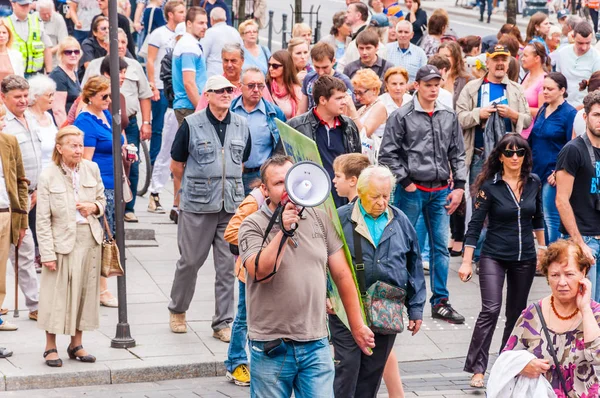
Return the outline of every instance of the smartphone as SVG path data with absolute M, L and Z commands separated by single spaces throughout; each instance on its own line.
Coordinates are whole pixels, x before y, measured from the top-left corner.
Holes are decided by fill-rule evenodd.
M 274 357 L 285 354 L 287 350 L 286 344 L 283 339 L 279 338 L 271 341 L 266 342 L 263 349 L 264 353 L 269 357 Z

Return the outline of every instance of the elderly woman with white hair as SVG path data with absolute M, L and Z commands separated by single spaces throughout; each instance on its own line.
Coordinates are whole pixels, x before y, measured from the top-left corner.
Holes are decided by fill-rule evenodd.
M 49 111 L 52 109 L 53 102 L 56 89 L 56 83 L 50 78 L 44 75 L 39 74 L 32 77 L 28 80 L 30 88 L 29 91 L 29 113 L 33 116 L 41 142 L 41 151 L 42 169 L 44 169 L 50 164 L 55 144 L 55 138 L 58 130 Z
M 388 168 L 381 166 L 369 166 L 360 174 L 357 185 L 358 200 L 339 208 L 338 212 L 347 244 L 352 257 L 361 294 L 366 295 L 365 308 L 370 327 L 375 335 L 375 347 L 371 356 L 365 355 L 355 343 L 350 332 L 336 315 L 331 315 L 329 322 L 337 365 L 334 384 L 335 396 L 375 397 L 379 388 L 388 356 L 392 350 L 396 336 L 404 327 L 397 323 L 402 321 L 402 314 L 397 312 L 391 318 L 389 313 L 378 312 L 378 307 L 368 304 L 377 301 L 379 292 L 385 291 L 396 297 L 393 308 L 405 307 L 409 320 L 408 329 L 414 335 L 420 330 L 426 295 L 426 289 L 417 236 L 414 228 L 404 213 L 389 204 L 391 194 L 396 179 Z M 383 331 L 380 321 L 387 316 L 395 325 L 386 324 Z

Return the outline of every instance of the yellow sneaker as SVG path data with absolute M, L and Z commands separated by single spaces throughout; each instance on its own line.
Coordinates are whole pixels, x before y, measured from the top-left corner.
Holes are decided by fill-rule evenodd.
M 250 386 L 250 373 L 247 364 L 242 364 L 235 368 L 232 374 L 229 370 L 226 374 L 227 380 L 234 383 L 239 386 Z

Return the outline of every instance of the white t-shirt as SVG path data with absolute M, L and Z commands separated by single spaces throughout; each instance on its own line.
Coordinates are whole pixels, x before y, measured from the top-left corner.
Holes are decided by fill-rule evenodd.
M 45 117 L 52 122 L 47 126 L 42 126 L 36 121 L 38 132 L 41 142 L 41 150 L 42 170 L 46 168 L 50 163 L 52 158 L 52 154 L 55 146 L 55 140 L 58 130 L 49 112 L 45 112 Z
M 158 52 L 154 64 L 154 82 L 157 89 L 163 89 L 164 85 L 160 77 L 161 62 L 168 50 L 173 48 L 175 41 L 174 43 L 175 32 L 171 30 L 165 25 L 154 30 L 150 35 L 148 41 L 148 45 L 157 48 Z
M 453 94 L 451 93 L 447 90 L 443 88 L 440 88 L 438 97 L 437 101 L 438 101 L 444 105 L 451 109 L 454 109 L 453 100 Z
M 574 51 L 574 45 L 567 45 L 554 52 L 552 57 L 556 62 L 556 71 L 562 73 L 566 78 L 568 83 L 567 88 L 568 97 L 567 98 L 568 103 L 575 107 L 580 106 L 583 102 L 583 98 L 588 94 L 587 90 L 579 91 L 579 83 L 583 80 L 589 79 L 592 74 L 600 69 L 600 55 L 596 49 L 592 47 L 583 55 L 578 57 Z
M 3 168 L 1 158 L 0 159 L 0 209 L 5 209 L 10 207 L 10 201 L 8 195 L 6 183 L 4 176 Z

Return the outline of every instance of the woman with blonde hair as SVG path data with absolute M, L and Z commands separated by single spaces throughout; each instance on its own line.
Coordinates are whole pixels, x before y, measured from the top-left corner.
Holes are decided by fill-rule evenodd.
M 309 63 L 310 53 L 310 46 L 307 44 L 305 38 L 298 37 L 290 40 L 287 50 L 291 56 L 297 77 L 299 82 L 302 82 L 307 74 L 313 70 Z
M 56 334 L 71 335 L 71 341 L 67 349 L 68 358 L 90 363 L 97 359 L 84 349 L 82 343 L 82 331 L 91 331 L 99 328 L 99 287 L 103 233 L 99 218 L 104 213 L 106 202 L 100 170 L 96 163 L 84 159 L 83 132 L 75 126 L 68 126 L 57 133 L 51 164 L 39 175 L 36 228 L 43 267 L 40 284 L 40 301 L 37 327 L 46 330 L 46 345 L 43 357 L 49 367 L 62 367 L 62 361 L 59 357 L 56 344 Z
M 292 38 L 300 38 L 304 39 L 309 47 L 309 49 L 312 42 L 312 29 L 308 24 L 304 23 L 295 23 L 292 29 Z
M 270 50 L 266 47 L 258 44 L 257 40 L 258 38 L 259 25 L 254 19 L 248 19 L 239 25 L 238 29 L 243 41 L 244 57 L 244 63 L 241 70 L 245 70 L 251 67 L 257 67 L 266 75 L 268 72 L 268 61 L 271 55 Z
M 71 107 L 81 92 L 81 86 L 77 74 L 78 65 L 82 56 L 82 51 L 79 43 L 73 36 L 68 36 L 59 43 L 57 53 L 59 64 L 48 76 L 56 82 L 56 91 L 52 109 L 53 115 L 58 126 L 62 126 L 66 119 Z
M 379 94 L 382 83 L 377 74 L 371 69 L 360 69 L 355 74 L 351 80 L 355 96 L 358 102 L 363 106 L 357 111 L 354 106 L 352 101 L 348 101 L 349 115 L 357 126 L 359 131 L 364 131 L 369 139 L 373 134 L 380 139 L 383 135 L 387 118 L 387 111 L 385 105 L 379 100 Z
M 0 19 L 0 81 L 9 75 L 14 74 L 22 77 L 24 76 L 25 68 L 23 57 L 19 51 L 12 48 L 13 42 L 13 32 L 7 27 L 4 19 Z

